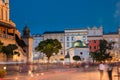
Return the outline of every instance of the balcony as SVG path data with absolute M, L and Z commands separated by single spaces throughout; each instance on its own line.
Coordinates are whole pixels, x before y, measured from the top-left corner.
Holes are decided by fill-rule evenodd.
M 5 26 L 11 28 L 15 28 L 16 27 L 15 23 L 10 20 L 11 21 L 8 21 L 0 20 L 0 25 Z
M 0 34 L 0 38 L 12 39 L 13 41 L 15 38 L 15 37 L 11 35 L 5 34 Z

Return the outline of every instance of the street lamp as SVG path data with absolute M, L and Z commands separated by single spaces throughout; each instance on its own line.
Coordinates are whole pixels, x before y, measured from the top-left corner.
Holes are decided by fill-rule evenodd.
M 3 68 L 5 71 L 7 69 L 5 65 Z

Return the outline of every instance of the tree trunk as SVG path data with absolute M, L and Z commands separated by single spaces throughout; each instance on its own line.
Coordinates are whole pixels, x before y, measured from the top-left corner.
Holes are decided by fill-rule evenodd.
M 8 62 L 9 61 L 13 61 L 13 56 L 11 55 L 6 55 L 6 61 Z
M 48 59 L 47 66 L 47 71 L 49 68 L 49 57 Z

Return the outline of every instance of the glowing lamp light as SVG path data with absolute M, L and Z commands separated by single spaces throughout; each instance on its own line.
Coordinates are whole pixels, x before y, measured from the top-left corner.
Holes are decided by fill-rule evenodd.
M 30 71 L 28 71 L 28 74 L 32 74 L 32 72 Z
M 41 75 L 44 75 L 44 73 L 41 73 Z
M 16 80 L 18 80 L 17 76 L 15 79 Z
M 4 70 L 6 70 L 6 67 L 3 67 Z
M 36 74 L 36 76 L 39 76 L 39 74 Z

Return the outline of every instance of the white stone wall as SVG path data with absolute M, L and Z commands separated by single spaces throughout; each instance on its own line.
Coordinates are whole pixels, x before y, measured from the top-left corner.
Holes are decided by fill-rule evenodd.
M 93 28 L 89 28 L 88 26 L 88 36 L 102 36 L 103 34 L 103 30 L 102 26 L 98 28 L 95 26 Z
M 35 59 L 39 58 L 42 53 L 38 52 L 35 51 L 35 49 L 41 41 L 45 40 L 44 39 L 43 35 L 35 34 L 37 35 L 33 35 L 33 50 L 32 48 L 33 52 L 33 59 Z
M 65 30 L 65 54 L 67 54 L 67 49 L 71 48 L 73 43 L 74 42 L 78 40 L 80 40 L 84 42 L 85 43 L 87 43 L 87 34 L 88 36 L 87 32 L 88 34 L 87 29 L 72 29 L 74 30 L 70 29 L 72 30 Z
M 73 60 L 73 56 L 77 55 L 80 56 L 82 62 L 83 61 L 89 61 L 89 56 L 90 58 L 89 53 L 89 48 L 73 48 L 69 49 L 70 58 L 70 62 L 76 62 Z M 79 53 L 83 52 L 82 53 L 82 54 Z
M 35 47 L 37 47 L 40 42 L 44 40 L 44 37 L 41 35 L 33 35 L 33 51 L 35 51 Z

